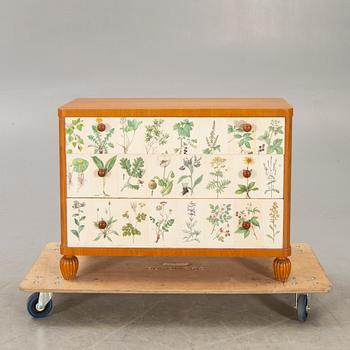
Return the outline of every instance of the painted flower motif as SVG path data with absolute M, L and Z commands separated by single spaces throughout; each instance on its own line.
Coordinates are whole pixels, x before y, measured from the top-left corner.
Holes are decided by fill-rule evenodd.
M 171 161 L 171 156 L 170 158 L 169 154 L 165 153 L 159 156 L 159 163 L 161 167 L 165 168 L 169 166 Z
M 96 123 L 101 123 L 103 120 L 103 118 L 99 117 L 95 119 L 96 121 Z
M 86 203 L 85 205 L 85 202 L 74 201 L 72 207 L 73 209 L 77 209 L 80 208 L 85 207 Z
M 156 206 L 156 210 L 159 211 L 161 211 L 167 203 L 168 202 L 163 201 L 161 202 Z
M 245 157 L 244 160 L 244 164 L 245 162 L 248 166 L 249 165 L 254 163 L 254 159 L 251 157 Z
M 225 163 L 226 161 L 226 159 L 222 157 L 218 156 L 212 159 L 210 163 L 212 167 L 217 167 Z

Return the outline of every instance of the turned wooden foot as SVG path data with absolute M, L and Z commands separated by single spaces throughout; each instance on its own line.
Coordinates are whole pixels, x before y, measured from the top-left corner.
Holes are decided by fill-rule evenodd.
M 291 264 L 290 259 L 286 257 L 282 258 L 278 257 L 273 261 L 273 268 L 275 279 L 279 281 L 283 282 L 287 281 L 291 271 Z
M 65 255 L 61 257 L 60 262 L 60 267 L 61 273 L 64 279 L 69 280 L 73 280 L 76 276 L 78 270 L 79 264 L 78 258 L 76 256 L 70 255 Z

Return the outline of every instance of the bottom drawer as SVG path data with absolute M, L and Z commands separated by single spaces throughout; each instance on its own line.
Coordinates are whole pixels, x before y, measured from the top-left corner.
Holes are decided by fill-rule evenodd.
M 105 247 L 152 248 L 157 247 L 178 248 L 282 248 L 283 236 L 283 199 L 266 199 L 256 200 L 232 199 L 108 199 L 69 198 L 67 202 L 67 237 L 68 247 Z

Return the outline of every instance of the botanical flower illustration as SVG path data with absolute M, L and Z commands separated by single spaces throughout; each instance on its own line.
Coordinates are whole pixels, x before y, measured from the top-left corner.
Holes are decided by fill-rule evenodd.
M 196 203 L 192 201 L 188 203 L 187 207 L 187 211 L 188 221 L 186 221 L 186 228 L 182 231 L 186 234 L 183 238 L 185 242 L 190 242 L 195 241 L 199 243 L 200 243 L 199 236 L 201 232 L 196 228 L 198 224 L 198 222 L 196 219 Z
M 102 178 L 102 194 L 105 196 L 110 196 L 105 192 L 106 178 L 107 174 L 109 174 L 116 162 L 117 156 L 114 156 L 109 159 L 104 165 L 104 163 L 101 159 L 96 156 L 92 156 L 93 161 L 96 166 L 98 170 L 97 175 Z
M 269 154 L 276 152 L 276 154 L 283 154 L 283 144 L 282 146 L 283 139 L 278 137 L 280 136 L 278 135 L 283 135 L 283 126 L 282 126 L 280 121 L 278 120 L 271 120 L 270 125 L 263 135 L 259 136 L 257 140 L 263 141 L 267 144 L 267 148 L 266 153 Z
M 92 134 L 88 135 L 88 139 L 93 143 L 87 146 L 92 148 L 94 149 L 94 153 L 97 154 L 104 154 L 108 153 L 109 149 L 110 148 L 114 148 L 113 144 L 110 140 L 113 134 L 115 129 L 113 128 L 107 131 L 99 131 L 96 125 L 92 125 Z M 102 120 L 102 118 L 97 118 L 96 120 L 99 124 Z
M 222 194 L 231 182 L 230 180 L 224 178 L 224 173 L 227 172 L 226 161 L 226 159 L 222 157 L 218 156 L 217 156 L 212 159 L 211 163 L 212 170 L 210 174 L 213 178 L 214 179 L 210 180 L 206 188 L 209 190 L 212 190 L 216 192 L 216 197 L 219 198 L 219 195 Z
M 120 161 L 120 165 L 121 167 L 124 171 L 123 175 L 123 179 L 126 180 L 121 190 L 122 191 L 126 188 L 136 190 L 138 190 L 143 183 L 143 182 L 142 178 L 145 172 L 144 165 L 144 161 L 142 157 L 137 157 L 131 163 L 130 159 L 126 158 L 122 158 Z
M 79 134 L 82 130 L 84 125 L 83 122 L 82 118 L 78 118 L 71 121 L 71 123 L 66 124 L 66 140 L 67 144 L 66 149 L 67 147 L 66 153 L 68 154 L 72 154 L 75 149 L 76 151 L 76 149 L 80 152 L 82 151 L 84 143 L 84 141 L 80 135 Z
M 142 123 L 142 121 L 139 121 L 135 119 L 130 120 L 132 119 L 121 118 L 120 121 L 121 126 L 120 130 L 122 131 L 123 137 L 123 143 L 124 144 L 120 145 L 123 149 L 124 154 L 128 153 L 128 151 L 134 140 L 136 131 Z
M 220 152 L 221 150 L 221 146 L 217 143 L 218 141 L 218 136 L 215 131 L 216 125 L 215 119 L 212 124 L 212 128 L 209 137 L 206 137 L 207 148 L 203 149 L 203 153 L 206 154 L 212 154 L 216 152 L 216 151 Z
M 273 197 L 273 193 L 280 193 L 280 192 L 276 187 L 275 189 L 275 185 L 277 181 L 277 159 L 275 158 L 274 160 L 272 156 L 271 156 L 269 160 L 266 161 L 266 163 L 263 163 L 265 171 L 265 173 L 267 177 L 267 189 L 263 192 L 266 194 L 270 193 L 270 197 L 272 198 Z
M 154 119 L 152 124 L 150 125 L 146 125 L 145 128 L 146 132 L 145 133 L 145 143 L 146 153 L 154 152 L 155 149 L 159 146 L 165 145 L 166 144 L 168 140 L 170 135 L 167 133 L 162 129 L 162 125 L 165 121 L 162 119 Z
M 156 206 L 156 209 L 157 213 L 156 217 L 151 216 L 149 217 L 151 222 L 155 225 L 155 229 L 156 237 L 155 243 L 159 243 L 160 237 L 163 241 L 165 237 L 165 233 L 168 233 L 172 225 L 173 225 L 175 221 L 172 217 L 171 219 L 172 209 L 168 209 L 166 208 L 167 202 L 163 201 Z
M 111 236 L 114 235 L 119 235 L 117 231 L 113 229 L 113 225 L 117 220 L 118 219 L 114 219 L 111 213 L 111 202 L 108 202 L 108 208 L 104 209 L 102 214 L 101 215 L 100 210 L 101 209 L 97 208 L 97 219 L 94 223 L 94 226 L 98 229 L 98 233 L 94 241 L 100 240 L 101 238 L 105 238 L 109 240 L 110 241 L 112 241 Z
M 178 134 L 178 139 L 180 143 L 179 147 L 174 150 L 176 154 L 187 154 L 188 152 L 188 148 L 189 146 L 195 148 L 197 147 L 197 139 L 195 139 L 191 138 L 191 130 L 192 132 L 194 126 L 193 122 L 187 119 L 179 122 L 175 124 L 173 128 Z
M 80 240 L 80 234 L 84 228 L 85 226 L 83 223 L 86 218 L 86 217 L 82 208 L 84 208 L 86 204 L 85 203 L 85 202 L 74 201 L 73 204 L 72 208 L 76 210 L 75 211 L 72 216 L 74 220 L 74 223 L 76 227 L 75 229 L 71 229 L 71 233 L 75 236 Z
M 269 227 L 271 231 L 271 234 L 267 234 L 267 237 L 271 239 L 274 243 L 276 237 L 280 232 L 281 231 L 277 230 L 277 223 L 280 217 L 280 215 L 278 211 L 278 206 L 277 202 L 273 202 L 273 204 L 271 208 L 270 209 L 269 215 L 270 219 L 270 223 Z
M 194 178 L 194 173 L 195 169 L 200 167 L 201 165 L 201 158 L 199 158 L 195 155 L 191 157 L 183 159 L 183 165 L 178 169 L 184 172 L 187 168 L 188 173 L 187 175 L 183 175 L 178 179 L 178 183 L 182 183 L 182 195 L 186 195 L 188 193 L 193 194 L 195 187 L 201 183 L 203 179 L 203 174 L 196 178 Z
M 246 177 L 246 184 L 238 184 L 238 189 L 234 192 L 237 194 L 246 194 L 246 198 L 251 198 L 250 196 L 250 192 L 252 191 L 256 191 L 259 189 L 255 186 L 255 182 L 250 182 L 249 179 L 252 173 L 252 168 L 251 170 L 250 165 L 254 163 L 254 161 L 252 157 L 247 157 L 243 160 L 246 165 L 246 169 L 243 169 L 242 174 L 245 179 Z
M 146 204 L 144 203 L 131 202 L 130 205 L 131 209 L 131 213 L 130 211 L 125 211 L 122 215 L 122 217 L 126 218 L 128 221 L 128 223 L 122 226 L 122 235 L 125 236 L 131 236 L 134 243 L 135 236 L 139 236 L 141 235 L 141 231 L 137 228 L 138 224 L 146 220 L 147 216 L 147 215 L 144 211 L 143 213 L 143 208 Z
M 77 173 L 77 179 L 79 186 L 83 185 L 84 181 L 84 172 L 87 170 L 89 163 L 87 160 L 80 158 L 75 158 L 69 166 L 68 173 L 68 184 L 72 186 L 73 180 L 73 173 Z
M 153 194 L 153 190 L 157 187 L 157 183 L 158 184 L 160 188 L 160 192 L 162 196 L 165 196 L 170 194 L 173 188 L 174 179 L 175 175 L 173 171 L 168 171 L 167 173 L 167 168 L 170 164 L 171 160 L 170 156 L 167 154 L 163 154 L 160 158 L 160 162 L 159 164 L 162 169 L 163 167 L 163 172 L 162 177 L 156 176 L 150 181 L 148 185 L 149 187 L 152 191 L 152 196 Z
M 237 123 L 233 125 L 228 125 L 228 134 L 233 134 L 232 139 L 228 142 L 232 142 L 233 140 L 237 140 L 238 144 L 239 147 L 242 154 L 251 154 L 253 153 L 251 149 L 251 143 L 250 143 L 253 139 L 253 132 L 251 124 L 245 123 Z
M 211 212 L 210 216 L 206 218 L 212 226 L 211 235 L 214 235 L 213 239 L 216 239 L 221 242 L 224 242 L 225 238 L 230 237 L 230 224 L 229 222 L 232 218 L 231 212 L 232 210 L 231 204 L 211 204 L 209 205 Z
M 255 227 L 261 228 L 260 227 L 258 213 L 260 213 L 259 209 L 257 207 L 253 207 L 251 202 L 249 203 L 244 210 L 239 211 L 241 212 L 236 211 L 236 216 L 238 219 L 238 227 L 235 233 L 242 234 L 244 238 L 246 238 L 252 233 L 257 240 L 258 238 L 255 231 Z

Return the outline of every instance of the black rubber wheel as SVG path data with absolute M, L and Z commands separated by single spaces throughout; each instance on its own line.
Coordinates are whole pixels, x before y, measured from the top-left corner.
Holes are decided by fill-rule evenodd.
M 307 320 L 308 316 L 308 299 L 307 295 L 303 294 L 302 294 L 298 296 L 297 301 L 297 317 L 299 321 L 303 322 Z
M 27 301 L 27 309 L 30 315 L 35 318 L 43 318 L 49 315 L 49 314 L 52 310 L 53 306 L 53 302 L 52 299 L 49 301 L 44 310 L 40 311 L 39 312 L 36 308 L 39 298 L 39 293 L 37 292 L 30 295 Z

